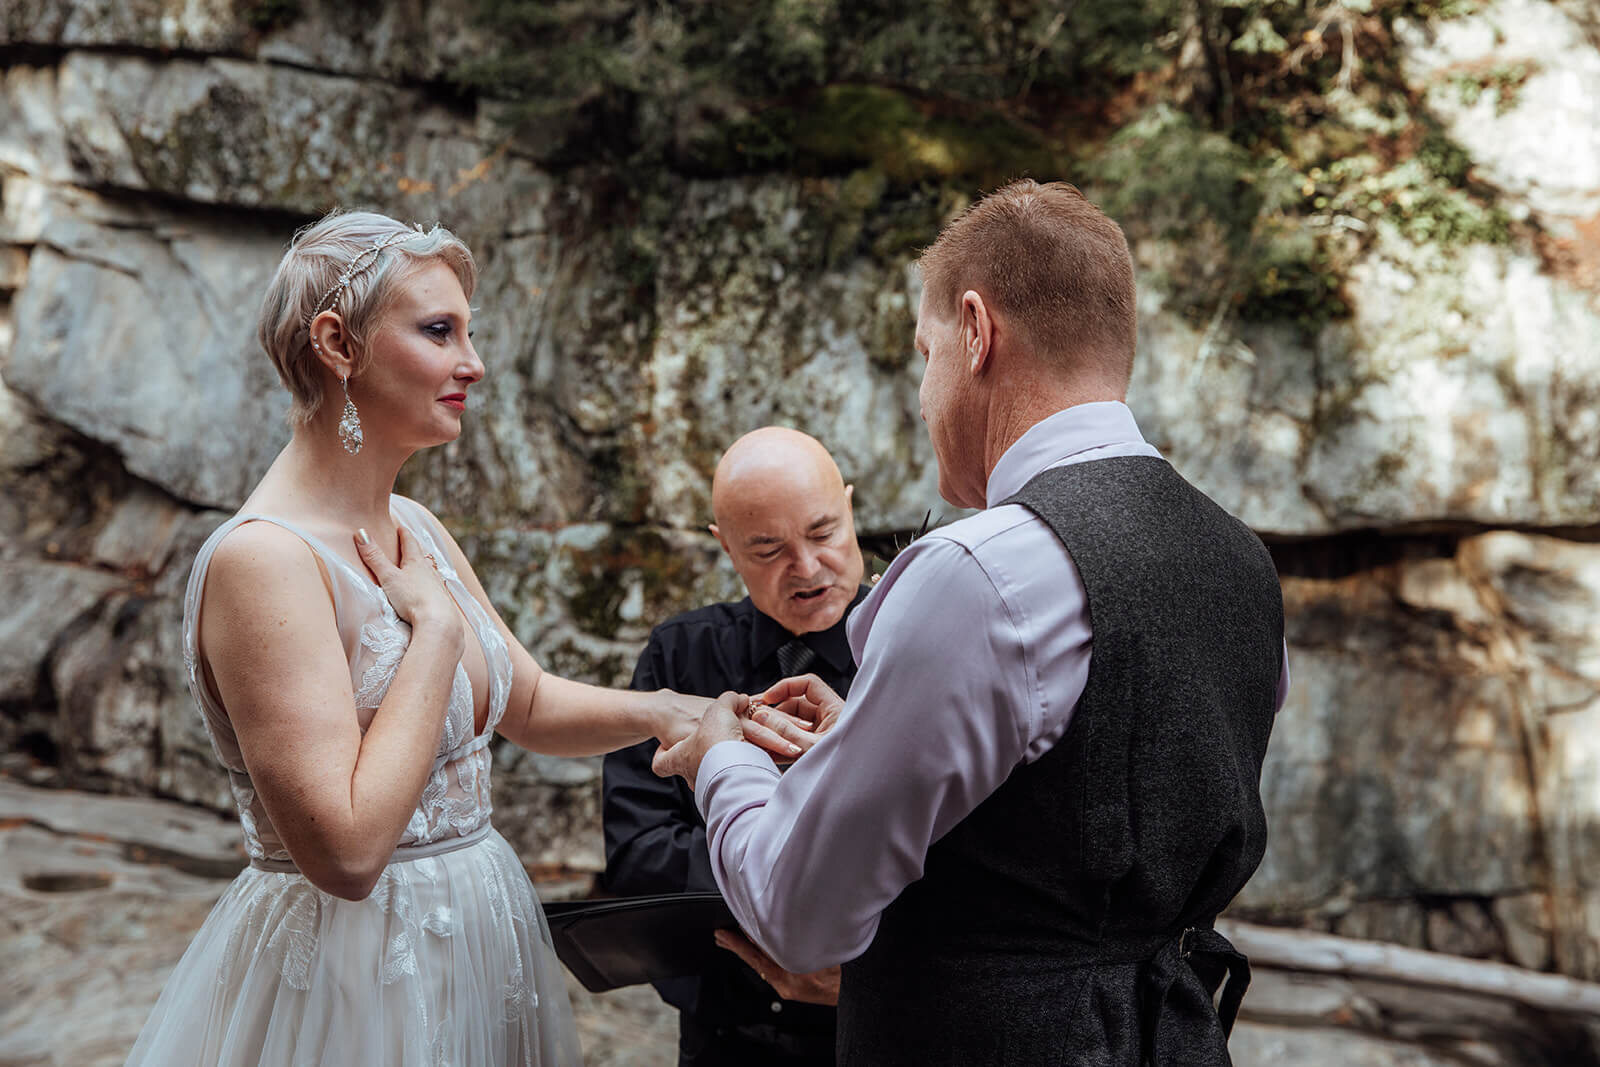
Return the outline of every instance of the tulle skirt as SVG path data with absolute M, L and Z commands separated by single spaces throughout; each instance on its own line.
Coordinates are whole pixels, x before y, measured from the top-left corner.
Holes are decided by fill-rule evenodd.
M 321 892 L 299 874 L 247 869 L 232 883 L 208 917 L 172 974 L 130 1055 L 129 1065 L 216 1067 L 412 1067 L 562 1067 L 582 1061 L 561 970 L 534 890 L 510 846 L 492 829 L 484 838 L 462 849 L 388 865 L 370 897 L 355 903 Z

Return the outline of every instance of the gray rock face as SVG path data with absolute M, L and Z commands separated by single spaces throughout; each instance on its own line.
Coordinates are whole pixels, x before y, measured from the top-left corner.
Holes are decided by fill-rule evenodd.
M 202 204 L 315 213 L 334 203 L 368 203 L 411 217 L 448 219 L 484 256 L 483 331 L 491 366 L 484 415 L 453 456 L 500 497 L 480 506 L 427 478 L 449 510 L 546 522 L 605 517 L 691 527 L 704 520 L 706 479 L 718 451 L 741 431 L 771 420 L 799 423 L 833 444 L 859 493 L 867 529 L 912 526 L 935 498 L 931 456 L 916 419 L 910 334 L 917 291 L 905 255 L 828 264 L 834 193 L 794 180 L 684 182 L 643 303 L 623 285 L 600 205 L 577 188 L 559 196 L 551 180 L 495 145 L 487 121 L 465 121 L 413 90 L 296 68 L 218 58 L 197 63 L 71 52 L 55 70 L 12 70 L 0 110 L 17 117 L 0 157 L 50 180 L 162 194 Z M 1130 400 L 1178 467 L 1263 532 L 1298 536 L 1366 526 L 1446 521 L 1565 527 L 1595 521 L 1593 360 L 1600 354 L 1600 314 L 1587 293 L 1543 266 L 1540 249 L 1480 246 L 1460 255 L 1414 245 L 1388 229 L 1353 273 L 1354 318 L 1325 332 L 1312 349 L 1269 329 L 1234 337 L 1203 333 L 1164 309 L 1154 288 L 1146 287 L 1141 361 Z M 206 244 L 193 217 L 181 221 L 194 241 L 169 240 L 177 282 L 152 286 L 161 321 L 193 324 L 163 350 L 203 350 L 207 380 L 257 398 L 272 391 L 210 359 L 250 363 L 249 308 L 285 236 L 269 228 L 254 242 L 230 222 Z M 149 261 L 153 249 L 84 228 L 78 203 L 66 219 L 11 234 L 71 260 L 36 255 L 16 313 L 22 346 L 7 379 L 45 403 L 67 402 L 42 386 L 37 368 L 63 343 L 93 348 L 109 327 L 75 315 L 73 337 L 48 319 L 52 293 L 103 290 L 104 321 L 122 323 L 117 303 L 140 299 L 137 282 L 111 265 Z M 1596 59 L 1573 39 L 1578 27 L 1557 8 L 1539 4 L 1546 42 L 1564 43 L 1578 85 Z M 133 469 L 187 496 L 224 504 L 215 487 L 165 476 L 139 457 Z M 251 265 L 224 275 L 238 290 L 206 294 L 180 272 L 215 280 L 217 258 L 243 257 Z M 607 460 L 620 468 L 615 502 L 595 502 L 586 471 Z M 1567 209 L 1582 202 L 1507 182 L 1507 201 Z M 1444 44 L 1415 44 L 1419 78 L 1450 67 Z M 208 406 L 236 427 L 241 399 Z M 248 486 L 261 464 L 228 457 Z M 235 310 L 230 321 L 204 322 L 221 307 Z M 1445 36 L 1467 34 L 1473 20 L 1459 20 Z M 1507 56 L 1533 46 L 1513 37 Z
M 675 612 L 743 592 L 706 527 L 714 460 L 739 433 L 775 421 L 815 432 L 839 458 L 866 535 L 906 531 L 941 513 L 932 452 L 918 417 L 914 256 L 952 207 L 917 191 L 887 194 L 881 178 L 667 177 L 645 197 L 587 172 L 547 173 L 516 152 L 486 112 L 431 87 L 477 45 L 468 4 L 262 5 L 233 0 L 21 1 L 0 12 L 0 44 L 30 46 L 0 77 L 0 557 L 0 742 L 103 790 L 167 795 L 225 810 L 229 802 L 181 675 L 177 628 L 189 562 L 204 535 L 238 505 L 286 439 L 286 397 L 252 338 L 259 293 L 296 227 L 340 203 L 448 225 L 472 245 L 481 270 L 474 324 L 487 369 L 458 442 L 414 458 L 399 484 L 449 523 L 509 626 L 549 669 L 596 683 L 624 684 L 651 625 Z M 1244 916 L 1600 978 L 1600 718 L 1600 474 L 1600 124 L 1600 53 L 1582 4 L 1500 0 L 1461 18 L 1398 27 L 1398 57 L 1427 107 L 1520 228 L 1511 243 L 1439 251 L 1382 222 L 1347 286 L 1352 315 L 1308 339 L 1287 326 L 1201 327 L 1171 309 L 1156 284 L 1141 285 L 1140 358 L 1129 399 L 1147 435 L 1189 478 L 1273 541 L 1284 575 L 1294 687 L 1275 730 L 1263 784 L 1272 837 L 1264 864 L 1235 907 Z M 506 747 L 495 751 L 497 825 L 551 879 L 583 882 L 601 866 L 596 762 L 553 760 Z M 1240 1059 L 1432 1064 L 1433 1053 L 1389 1037 L 1357 1051 L 1337 1032 L 1260 1017 L 1235 1040 Z M 911 238 L 881 219 L 893 208 L 927 220 Z M 1172 249 L 1137 248 L 1147 282 Z
M 37 233 L 26 284 L 12 306 L 16 335 L 5 371 L 7 385 L 52 419 L 118 451 L 131 472 L 188 501 L 211 506 L 238 503 L 286 439 L 287 400 L 268 361 L 253 351 L 254 307 L 281 253 L 282 236 L 268 231 L 226 233 L 188 227 L 173 217 L 124 212 L 110 204 L 98 219 L 55 215 Z
M 1594 16 L 1582 3 L 1540 3 L 1533 0 L 1501 0 L 1473 18 L 1426 26 L 1411 21 L 1401 26 L 1408 76 L 1426 90 L 1429 111 L 1445 121 L 1452 137 L 1465 147 L 1485 179 L 1545 219 L 1588 218 L 1600 212 L 1600 129 L 1592 104 L 1600 90 L 1600 60 L 1583 19 Z
M 1537 252 L 1485 245 L 1454 252 L 1414 245 L 1387 228 L 1351 274 L 1356 299 L 1352 319 L 1325 330 L 1309 352 L 1271 330 L 1253 331 L 1238 340 L 1215 341 L 1162 313 L 1157 296 L 1146 293 L 1141 353 L 1129 399 L 1147 432 L 1190 479 L 1263 533 L 1302 536 L 1340 530 L 1431 523 L 1582 527 L 1596 522 L 1596 455 L 1600 447 L 1600 312 L 1591 295 L 1544 271 Z
M 19 43 L 71 47 L 126 46 L 155 49 L 187 49 L 224 52 L 240 48 L 250 29 L 245 13 L 246 5 L 234 0 L 203 0 L 197 3 L 144 0 L 73 3 L 62 0 L 16 0 L 0 19 L 0 43 Z
M 351 75 L 376 75 L 396 79 L 434 79 L 458 60 L 481 49 L 482 40 L 471 24 L 472 5 L 454 0 L 411 0 L 368 6 L 309 0 L 287 3 L 264 3 L 236 0 L 14 0 L 0 17 L 0 44 L 21 43 L 79 49 L 110 47 L 223 54 L 254 53 L 261 61 Z
M 1600 805 L 1593 784 L 1600 769 L 1595 727 L 1600 680 L 1594 659 L 1596 617 L 1600 617 L 1600 548 L 1553 538 L 1498 531 L 1462 541 L 1451 557 L 1402 561 L 1339 579 L 1287 578 L 1284 583 L 1294 686 L 1274 730 L 1262 787 L 1271 832 L 1265 863 L 1234 904 L 1239 914 L 1321 926 L 1349 936 L 1372 937 L 1463 955 L 1507 960 L 1590 978 L 1600 975 L 1600 934 L 1590 918 Z
M 0 701 L 26 703 L 39 699 L 39 664 L 45 660 L 58 636 L 79 622 L 104 596 L 123 585 L 119 578 L 64 564 L 21 562 L 0 564 L 0 580 L 13 598 L 13 605 L 0 623 Z

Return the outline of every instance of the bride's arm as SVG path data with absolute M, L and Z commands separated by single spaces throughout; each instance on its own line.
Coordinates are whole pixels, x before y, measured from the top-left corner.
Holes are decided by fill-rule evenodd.
M 649 692 L 609 689 L 562 678 L 543 670 L 500 617 L 453 537 L 435 520 L 449 558 L 469 591 L 487 611 L 509 647 L 513 677 L 507 709 L 497 731 L 520 747 L 557 756 L 582 756 L 608 752 L 655 736 L 667 747 L 692 733 L 708 700 L 663 690 Z
M 357 722 L 349 667 L 341 644 L 331 598 L 315 555 L 300 538 L 268 523 L 248 523 L 229 535 L 217 548 L 208 571 L 199 625 L 203 654 L 234 729 L 251 781 L 296 865 L 314 885 L 337 896 L 357 901 L 369 895 L 417 804 L 435 756 L 464 639 L 460 616 L 419 548 L 402 532 L 403 571 L 370 545 L 360 550 L 400 615 L 412 623 L 411 641 L 364 735 Z

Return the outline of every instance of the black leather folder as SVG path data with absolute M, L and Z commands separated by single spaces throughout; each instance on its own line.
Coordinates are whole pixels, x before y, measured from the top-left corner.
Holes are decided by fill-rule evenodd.
M 591 993 L 649 981 L 702 973 L 709 969 L 710 961 L 727 951 L 714 944 L 714 930 L 738 926 L 730 910 L 717 892 L 692 893 L 547 903 L 544 908 L 558 957 Z

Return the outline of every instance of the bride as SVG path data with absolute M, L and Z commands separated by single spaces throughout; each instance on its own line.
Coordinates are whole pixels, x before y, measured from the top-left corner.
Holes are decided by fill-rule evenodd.
M 130 1065 L 566 1065 L 581 1060 L 565 987 L 533 888 L 508 843 L 490 826 L 489 741 L 496 731 L 517 745 L 555 755 L 594 755 L 655 736 L 667 747 L 692 732 L 706 701 L 669 692 L 637 693 L 599 689 L 545 673 L 502 622 L 455 541 L 427 508 L 392 492 L 398 470 L 413 452 L 456 439 L 474 387 L 485 374 L 469 329 L 476 268 L 467 246 L 443 228 L 421 233 L 380 214 L 332 214 L 296 236 L 262 302 L 258 337 L 293 397 L 293 436 L 239 511 L 207 540 L 195 561 L 186 597 L 183 641 L 188 680 L 237 804 L 250 863 L 223 895 L 174 971 L 130 1055 Z

